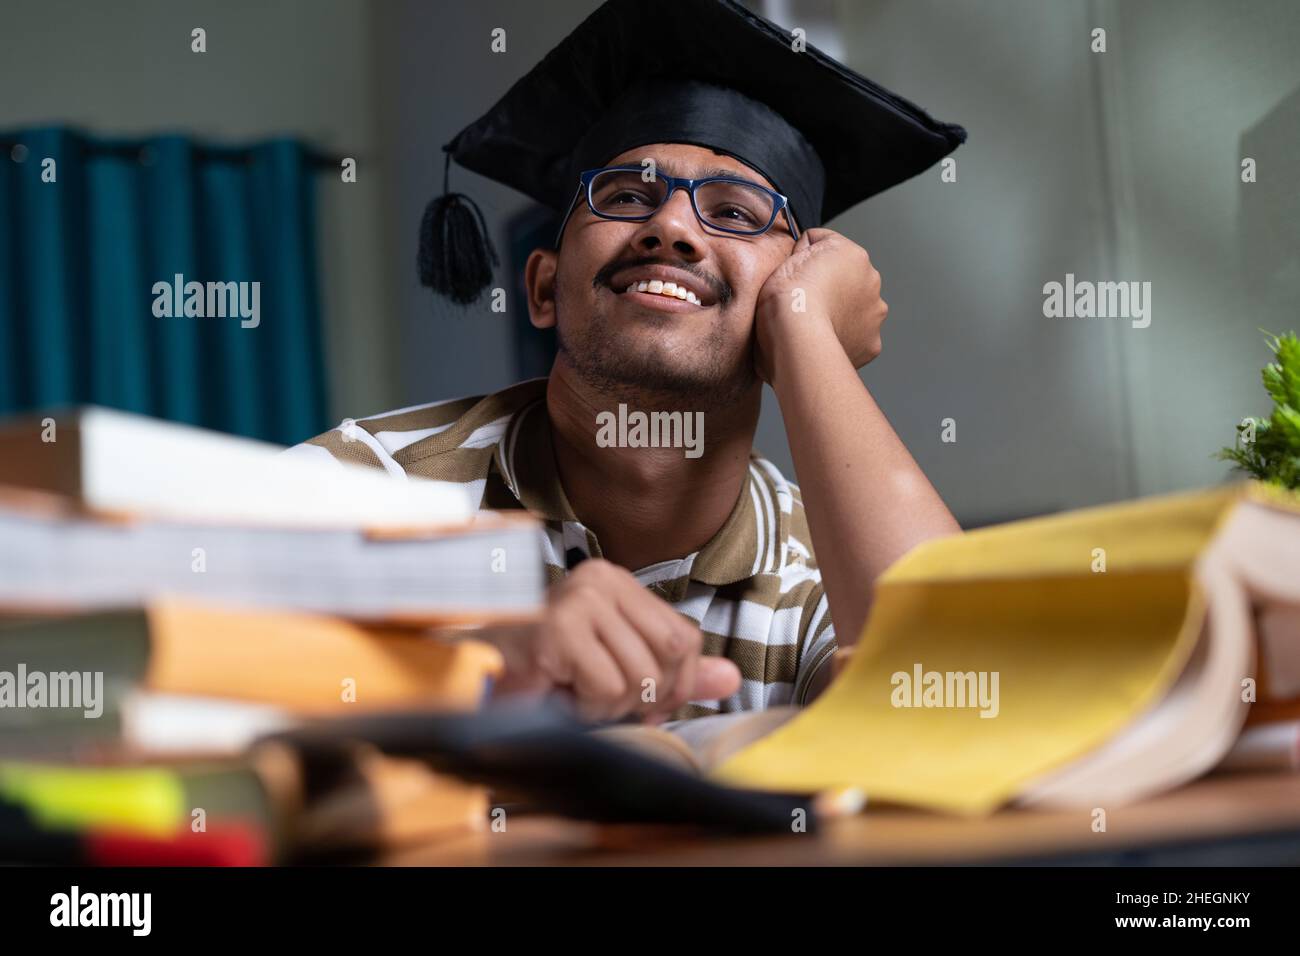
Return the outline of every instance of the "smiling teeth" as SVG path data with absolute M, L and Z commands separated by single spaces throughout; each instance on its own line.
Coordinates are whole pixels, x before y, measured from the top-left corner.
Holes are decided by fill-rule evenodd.
M 641 280 L 643 281 L 630 283 L 625 292 L 636 291 L 662 295 L 679 299 L 697 305 L 701 304 L 697 296 L 685 287 L 672 282 L 665 282 L 661 280 Z

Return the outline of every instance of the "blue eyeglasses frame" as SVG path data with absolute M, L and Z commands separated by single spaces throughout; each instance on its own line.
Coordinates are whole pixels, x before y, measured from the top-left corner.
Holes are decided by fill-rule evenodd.
M 647 221 L 661 209 L 678 189 L 685 189 L 690 197 L 692 209 L 701 225 L 710 230 L 749 237 L 761 236 L 769 231 L 784 211 L 793 239 L 799 240 L 799 231 L 791 214 L 787 197 L 758 183 L 740 177 L 714 176 L 692 179 L 672 176 L 655 171 L 654 178 L 667 184 L 668 188 L 658 207 L 641 216 L 614 216 L 602 213 L 596 209 L 592 196 L 592 185 L 598 175 L 613 171 L 628 171 L 643 173 L 646 167 L 638 165 L 618 165 L 587 170 L 580 173 L 580 185 L 560 225 L 556 239 L 557 249 L 564 230 L 580 198 L 585 198 L 588 209 L 599 218 L 612 221 Z M 769 220 L 761 229 L 754 231 L 727 228 L 706 221 L 698 208 L 696 191 L 700 186 L 715 182 L 728 182 L 740 184 L 762 191 L 773 198 L 773 209 Z

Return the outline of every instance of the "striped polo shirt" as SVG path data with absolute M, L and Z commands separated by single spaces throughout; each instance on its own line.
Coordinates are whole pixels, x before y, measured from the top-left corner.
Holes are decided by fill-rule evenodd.
M 696 552 L 634 571 L 640 582 L 702 628 L 704 654 L 729 657 L 738 667 L 743 680 L 738 692 L 725 700 L 693 700 L 671 715 L 673 719 L 791 704 L 804 705 L 812 676 L 830 662 L 836 643 L 827 600 L 814 557 L 799 490 L 766 459 L 751 453 L 747 481 L 729 517 L 711 540 Z M 394 476 L 456 483 L 486 510 L 526 509 L 545 523 L 545 561 L 551 583 L 561 579 L 580 557 L 601 557 L 600 545 L 593 532 L 574 515 L 561 486 L 552 451 L 550 423 L 545 399 L 546 378 L 522 382 L 493 394 L 418 405 L 343 424 L 292 449 L 292 454 L 344 460 L 386 470 Z

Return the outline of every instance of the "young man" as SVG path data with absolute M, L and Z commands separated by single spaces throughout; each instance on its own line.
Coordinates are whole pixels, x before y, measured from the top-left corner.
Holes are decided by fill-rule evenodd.
M 518 188 L 566 215 L 555 249 L 535 249 L 524 270 L 530 320 L 557 335 L 558 355 L 550 375 L 488 396 L 423 405 L 358 421 L 349 435 L 338 428 L 295 450 L 383 467 L 394 474 L 460 483 L 486 508 L 525 508 L 546 521 L 552 588 L 540 625 L 502 637 L 510 687 L 564 690 L 587 717 L 664 719 L 809 701 L 828 683 L 833 650 L 856 640 L 868 615 L 874 579 L 918 542 L 960 530 L 856 373 L 881 351 L 881 279 L 863 248 L 818 224 L 849 206 L 930 166 L 964 140 L 964 130 L 939 122 L 731 2 L 700 0 L 663 5 L 610 0 L 446 148 L 460 164 Z M 487 282 L 457 197 L 443 197 L 427 214 L 422 258 L 428 283 L 463 300 Z M 765 382 L 779 401 L 802 491 L 751 450 Z M 667 447 L 625 427 L 636 413 L 672 428 Z

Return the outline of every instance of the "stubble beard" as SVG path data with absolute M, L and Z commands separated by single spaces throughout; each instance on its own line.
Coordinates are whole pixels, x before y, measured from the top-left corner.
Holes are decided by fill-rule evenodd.
M 749 349 L 737 356 L 728 354 L 730 346 L 721 328 L 714 325 L 705 339 L 692 348 L 693 356 L 682 356 L 682 362 L 665 361 L 658 350 L 637 352 L 616 334 L 602 315 L 598 315 L 576 335 L 564 332 L 564 321 L 556 321 L 557 347 L 583 383 L 592 390 L 608 398 L 641 408 L 676 408 L 704 411 L 733 406 L 758 382 Z M 557 294 L 557 319 L 563 310 Z

